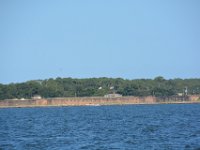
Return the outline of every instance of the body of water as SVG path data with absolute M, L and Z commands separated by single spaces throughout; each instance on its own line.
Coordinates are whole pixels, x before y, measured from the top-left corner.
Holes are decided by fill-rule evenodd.
M 81 107 L 56 107 L 34 108 L 6 108 L 0 109 L 0 150 L 7 150 L 17 149 L 21 150 L 25 149 L 38 150 L 44 149 L 55 150 L 64 149 L 86 149 L 90 150 L 97 149 L 125 149 L 129 150 L 136 149 L 189 149 L 200 149 L 200 104 L 165 104 L 163 105 L 138 105 L 116 106 L 101 106 L 97 107 L 93 106 Z

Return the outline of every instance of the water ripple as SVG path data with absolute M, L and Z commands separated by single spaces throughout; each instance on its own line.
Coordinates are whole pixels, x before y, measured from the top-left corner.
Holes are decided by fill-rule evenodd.
M 0 150 L 31 149 L 31 150 L 44 149 L 55 150 L 59 149 L 63 150 L 72 149 L 93 150 L 100 149 L 123 149 L 127 150 L 138 149 L 183 149 L 187 150 L 196 149 L 200 149 L 200 105 L 196 104 L 174 105 L 140 105 L 118 106 L 85 107 L 70 107 L 24 108 L 16 108 L 0 109 Z

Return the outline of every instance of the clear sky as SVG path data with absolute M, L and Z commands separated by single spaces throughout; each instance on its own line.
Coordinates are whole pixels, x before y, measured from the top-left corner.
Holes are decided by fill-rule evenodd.
M 153 78 L 160 75 L 166 78 L 200 78 L 200 0 L 53 0 L 16 0 L 0 0 L 0 83 L 21 82 L 34 79 L 43 79 L 61 77 L 86 78 L 95 77 L 120 77 L 129 79 L 142 78 Z

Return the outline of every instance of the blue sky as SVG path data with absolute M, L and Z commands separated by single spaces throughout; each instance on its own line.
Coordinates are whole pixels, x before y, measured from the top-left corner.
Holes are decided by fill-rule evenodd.
M 31 1 L 21 0 L 0 0 L 0 55 L 0 83 L 21 82 L 34 79 L 43 79 L 61 77 L 86 78 L 95 77 L 120 77 L 129 79 L 142 78 L 153 78 L 160 75 L 166 78 L 200 78 L 200 65 L 199 61 L 200 53 L 200 1 L 198 0 L 108 0 L 59 0 L 55 1 L 47 0 L 35 0 Z

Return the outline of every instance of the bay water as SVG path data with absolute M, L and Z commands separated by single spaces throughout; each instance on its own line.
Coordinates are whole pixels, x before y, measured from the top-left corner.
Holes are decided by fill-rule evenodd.
M 135 105 L 97 106 L 58 107 L 24 108 L 4 108 L 0 109 L 0 150 L 21 150 L 25 149 L 36 150 L 61 150 L 76 149 L 95 150 L 120 149 L 124 150 L 143 149 L 184 149 L 188 150 L 193 149 L 200 149 L 200 104 L 161 104 L 157 105 Z

